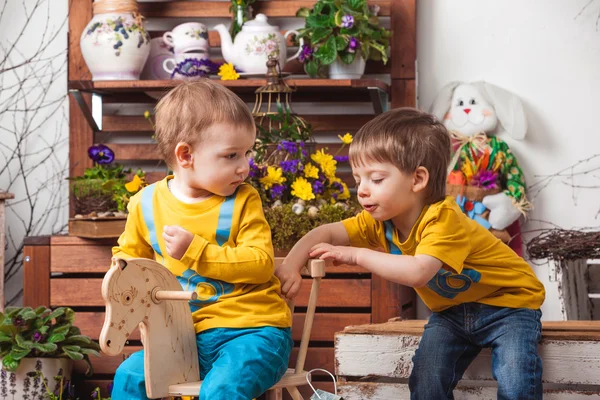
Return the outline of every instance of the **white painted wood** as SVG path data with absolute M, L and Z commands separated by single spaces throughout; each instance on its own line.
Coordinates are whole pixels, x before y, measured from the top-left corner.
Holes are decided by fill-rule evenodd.
M 585 258 L 578 260 L 564 260 L 559 262 L 558 269 L 558 287 L 559 301 L 564 312 L 565 320 L 588 320 L 592 319 L 592 312 L 591 303 L 588 296 L 589 291 L 588 286 L 588 262 Z
M 370 376 L 377 376 L 393 378 L 408 378 L 412 369 L 412 358 L 420 340 L 420 336 L 411 334 L 407 335 L 398 334 L 394 335 L 350 334 L 337 334 L 335 343 L 336 375 L 341 376 L 357 377 Z M 540 345 L 539 350 L 543 361 L 544 369 L 543 382 L 569 384 L 598 384 L 600 380 L 600 342 L 590 341 L 543 340 Z M 485 348 L 467 370 L 463 379 L 474 380 L 492 380 L 491 367 L 491 352 Z
M 346 400 L 402 400 L 411 398 L 407 383 L 361 383 L 347 382 L 339 386 L 339 394 Z M 497 400 L 497 391 L 496 387 L 463 387 L 455 388 L 454 395 L 456 400 Z M 592 392 L 578 391 L 564 389 L 560 390 L 550 390 L 544 390 L 544 400 L 577 400 L 581 399 L 592 400 L 600 400 L 600 394 Z
M 6 245 L 5 236 L 5 220 L 6 222 L 5 213 L 5 201 L 8 199 L 13 199 L 14 195 L 10 193 L 0 191 L 0 312 L 3 312 L 6 299 L 5 299 L 4 276 L 4 263 L 5 243 Z

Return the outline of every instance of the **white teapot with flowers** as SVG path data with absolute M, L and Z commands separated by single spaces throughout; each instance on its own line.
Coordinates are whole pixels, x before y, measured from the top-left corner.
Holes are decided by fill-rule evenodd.
M 282 35 L 278 26 L 270 25 L 267 21 L 267 17 L 263 14 L 257 14 L 255 19 L 247 22 L 242 26 L 242 30 L 235 37 L 234 42 L 229 31 L 223 24 L 216 25 L 214 29 L 220 34 L 222 55 L 226 62 L 233 64 L 237 69 L 244 73 L 253 74 L 266 74 L 267 70 L 266 62 L 270 56 L 277 57 L 280 61 L 281 68 L 286 63 L 297 58 L 300 54 L 303 43 L 303 41 L 300 42 L 300 48 L 293 56 L 288 58 L 283 62 L 280 60 L 287 55 L 286 40 L 290 34 L 299 34 L 294 30 L 287 31 L 285 35 Z

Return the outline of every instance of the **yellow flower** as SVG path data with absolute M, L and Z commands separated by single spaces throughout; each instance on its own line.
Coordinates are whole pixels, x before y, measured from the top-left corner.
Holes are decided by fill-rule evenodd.
M 144 117 L 147 119 L 151 118 L 150 117 L 150 113 L 147 109 L 144 113 Z
M 225 63 L 219 68 L 219 72 L 218 74 L 221 78 L 221 80 L 237 80 L 240 76 L 236 71 L 232 63 Z
M 314 164 L 308 163 L 305 165 L 304 172 L 305 177 L 309 178 L 313 178 L 318 179 L 318 168 L 313 165 Z
M 336 173 L 336 167 L 337 161 L 333 160 L 329 161 L 328 161 L 321 164 L 320 165 L 323 172 L 329 179 L 334 178 Z
M 333 156 L 327 153 L 322 149 L 311 155 L 311 159 L 317 163 L 317 164 L 321 165 L 328 162 L 334 161 Z
M 264 185 L 265 189 L 270 189 L 273 185 L 282 183 L 286 181 L 286 178 L 282 176 L 282 169 L 277 167 L 268 166 L 267 171 L 267 176 L 260 178 L 260 182 Z
M 126 188 L 128 192 L 133 193 L 137 192 L 142 184 L 142 180 L 141 179 L 138 175 L 134 175 L 133 180 L 125 184 L 125 188 Z
M 292 190 L 291 194 L 303 200 L 308 201 L 316 198 L 312 190 L 312 186 L 306 179 L 302 177 L 298 177 L 291 186 Z
M 340 135 L 338 135 L 338 139 L 339 137 L 341 141 L 342 141 L 344 145 L 348 145 L 352 143 L 353 138 L 351 134 L 350 133 L 346 133 L 343 137 Z
M 338 200 L 346 200 L 350 198 L 350 194 L 349 190 L 347 186 L 344 182 L 340 182 L 342 185 L 344 189 L 343 193 L 342 193 L 338 196 Z

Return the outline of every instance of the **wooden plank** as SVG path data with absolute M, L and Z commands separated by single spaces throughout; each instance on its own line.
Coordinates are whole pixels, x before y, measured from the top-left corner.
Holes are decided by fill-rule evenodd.
M 24 285 L 23 290 L 23 305 L 32 307 L 47 306 L 50 304 L 50 247 L 46 245 L 38 246 L 25 246 L 23 252 L 23 279 Z
M 122 362 L 125 356 L 127 357 L 136 352 L 144 348 L 141 346 L 125 346 L 122 355 L 111 357 L 103 354 L 101 357 L 90 356 L 95 375 L 114 374 L 115 370 Z M 329 347 L 314 347 L 308 349 L 306 364 L 306 370 L 314 368 L 324 368 L 333 372 L 334 359 L 333 352 L 333 348 Z M 74 366 L 74 373 L 83 375 L 85 372 L 85 364 L 81 362 L 76 362 Z M 293 367 L 298 353 L 298 348 L 294 348 L 291 356 L 289 365 Z
M 311 126 L 314 132 L 354 132 L 373 118 L 373 115 L 364 114 L 352 115 L 336 115 L 323 114 L 319 115 L 301 115 Z M 141 115 L 137 116 L 133 115 L 104 115 L 102 120 L 103 132 L 112 133 L 145 132 L 150 133 L 154 131 L 149 122 Z
M 125 228 L 126 219 L 121 218 L 119 219 L 106 219 L 88 220 L 73 218 L 69 219 L 69 233 L 74 236 L 97 239 L 100 238 L 118 238 L 123 232 Z
M 345 376 L 356 376 L 360 377 L 370 375 L 392 378 L 408 378 L 412 369 L 412 358 L 421 338 L 419 335 L 383 335 L 351 334 L 345 333 L 336 335 L 335 347 L 337 374 Z M 563 340 L 543 339 L 539 346 L 539 352 L 544 364 L 543 381 L 547 383 L 590 385 L 598 384 L 598 376 L 600 376 L 600 355 L 597 350 L 598 345 L 597 341 Z M 489 381 L 493 380 L 491 369 L 491 349 L 484 349 L 468 368 L 464 375 L 463 380 Z
M 85 91 L 106 92 L 117 92 L 122 91 L 126 92 L 139 91 L 156 91 L 167 90 L 180 84 L 182 80 L 133 80 L 111 81 L 87 81 L 81 80 L 77 81 L 73 80 L 69 82 L 69 89 L 77 89 Z M 389 90 L 389 85 L 378 79 L 367 78 L 354 80 L 346 79 L 337 79 L 289 78 L 286 81 L 288 85 L 301 89 L 317 89 L 320 91 L 347 89 L 366 89 L 370 87 L 376 87 L 388 92 Z M 243 79 L 227 81 L 212 79 L 217 83 L 221 84 L 233 90 L 242 88 L 246 88 L 252 91 L 259 87 L 266 85 L 266 79 Z
M 231 17 L 229 10 L 230 3 L 221 1 L 185 2 L 187 1 L 174 1 L 167 3 L 139 3 L 140 13 L 147 18 L 200 18 Z M 261 13 L 268 15 L 270 17 L 295 17 L 297 10 L 302 7 L 307 7 L 311 8 L 315 4 L 314 0 L 273 0 L 269 1 L 261 1 L 253 4 L 254 14 Z M 390 0 L 368 0 L 370 5 L 378 4 L 381 8 L 379 16 L 390 16 Z
M 66 235 L 55 235 L 50 237 L 50 245 L 53 246 L 67 245 L 70 246 L 93 246 L 97 245 L 102 246 L 112 246 L 117 244 L 116 239 L 90 239 L 82 238 L 74 236 Z
M 391 52 L 390 57 L 392 65 L 391 74 L 392 79 L 415 79 L 416 75 L 415 66 L 416 56 L 416 0 L 393 0 L 392 5 L 390 22 L 393 35 L 390 43 L 391 47 Z
M 101 296 L 101 288 L 102 278 L 77 278 L 67 279 L 57 278 L 50 281 L 50 302 L 52 306 L 59 306 L 104 307 L 104 302 Z M 319 295 L 318 307 L 371 307 L 370 291 L 371 279 L 324 279 L 321 284 L 321 289 Z M 307 306 L 310 289 L 310 284 L 303 284 L 296 302 L 296 306 L 303 307 Z
M 589 291 L 588 286 L 588 269 L 587 260 L 583 259 L 577 260 L 564 260 L 559 262 L 557 279 L 559 283 L 558 288 L 558 293 L 560 302 L 564 311 L 564 315 L 567 320 L 587 320 L 592 319 L 592 307 L 590 299 L 588 296 Z
M 69 176 L 82 176 L 86 168 L 92 167 L 92 161 L 88 156 L 88 148 L 93 145 L 93 134 L 92 130 L 73 96 L 69 96 L 69 115 L 70 119 L 69 124 Z M 74 202 L 71 195 L 70 202 L 70 216 L 74 216 Z M 83 94 L 89 106 L 91 96 L 88 94 Z
M 111 242 L 106 241 L 101 245 L 96 245 L 87 243 L 76 246 L 69 244 L 65 245 L 61 244 L 54 245 L 50 247 L 51 257 L 51 272 L 58 272 L 74 274 L 81 273 L 100 273 L 104 274 L 109 268 L 112 255 L 112 247 L 117 244 L 115 240 Z M 359 273 L 364 274 L 369 272 L 363 268 L 358 266 L 343 265 L 326 267 L 326 274 L 329 275 L 353 273 Z M 278 265 L 283 261 L 284 257 L 275 257 L 275 264 Z
M 416 314 L 416 296 L 414 289 L 400 285 L 373 274 L 371 282 L 372 284 L 371 294 L 372 298 L 372 323 L 383 323 L 394 317 L 410 318 L 414 318 Z
M 316 313 L 314 319 L 311 337 L 311 341 L 333 341 L 335 332 L 343 330 L 345 326 L 364 323 L 368 323 L 370 319 L 370 314 L 365 314 L 351 313 L 347 314 L 341 313 Z M 104 312 L 77 312 L 76 315 L 75 325 L 79 327 L 84 334 L 97 341 L 104 321 Z M 293 319 L 293 325 L 292 334 L 294 341 L 300 341 L 306 313 L 295 313 Z M 136 329 L 129 338 L 131 340 L 140 340 L 139 331 Z
M 87 80 L 91 79 L 91 74 L 83 58 L 80 46 L 80 40 L 83 30 L 92 18 L 92 1 L 69 0 L 68 35 L 68 80 Z
M 391 104 L 392 108 L 407 107 L 416 107 L 416 81 L 413 79 L 393 79 L 391 86 Z
M 339 393 L 346 400 L 375 400 L 406 399 L 410 398 L 410 392 L 407 383 L 375 383 L 345 382 L 339 385 Z M 497 387 L 467 386 L 460 385 L 453 392 L 455 400 L 497 400 Z M 551 400 L 600 399 L 600 394 L 596 391 L 588 391 L 564 389 L 544 389 L 544 400 Z
M 5 296 L 5 287 L 4 280 L 5 272 L 4 268 L 5 248 L 5 200 L 12 197 L 8 197 L 9 194 L 5 192 L 0 192 L 0 312 L 4 312 L 4 306 L 6 301 Z

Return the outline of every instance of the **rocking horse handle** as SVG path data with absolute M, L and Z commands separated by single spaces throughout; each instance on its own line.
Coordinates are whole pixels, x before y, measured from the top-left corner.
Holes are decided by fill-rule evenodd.
M 164 300 L 173 300 L 188 301 L 197 299 L 197 292 L 177 291 L 162 290 L 158 287 L 155 287 L 152 292 L 152 298 L 153 302 L 157 303 Z

